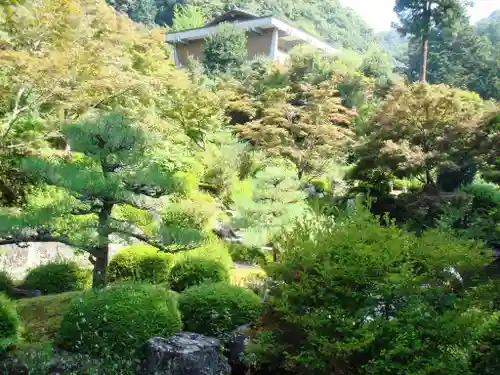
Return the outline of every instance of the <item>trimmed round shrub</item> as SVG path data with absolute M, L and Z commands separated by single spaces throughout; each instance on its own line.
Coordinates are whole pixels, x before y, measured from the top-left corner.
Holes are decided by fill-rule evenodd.
M 161 252 L 149 245 L 138 244 L 119 251 L 112 259 L 109 264 L 108 271 L 108 280 L 112 282 L 120 280 L 126 281 L 131 280 L 147 281 L 156 284 L 161 283 L 166 281 L 170 268 L 173 262 L 173 255 Z
M 12 292 L 14 287 L 14 283 L 12 279 L 8 273 L 4 271 L 0 271 L 0 292 L 3 292 L 10 296 Z
M 0 351 L 4 351 L 11 345 L 16 343 L 19 337 L 21 329 L 21 325 L 19 317 L 17 313 L 16 308 L 15 302 L 11 301 L 5 294 L 0 293 Z
M 225 283 L 217 283 L 213 284 L 205 284 L 188 288 L 179 298 L 179 305 L 186 330 L 210 336 L 221 337 L 232 332 L 239 326 L 256 322 L 259 318 L 262 312 L 263 306 L 260 298 L 250 291 L 243 288 Z
M 171 269 L 168 282 L 171 289 L 175 291 L 180 292 L 192 286 L 201 284 L 207 282 L 228 282 L 230 278 L 228 269 L 221 263 L 215 260 L 196 257 L 187 257 L 179 262 Z
M 133 356 L 136 351 L 149 339 L 154 336 L 168 337 L 180 331 L 183 326 L 175 297 L 163 287 L 144 283 L 120 283 L 99 291 L 91 290 L 79 297 L 75 297 L 63 317 L 56 340 L 57 344 L 64 349 L 80 353 L 95 354 L 100 356 L 107 355 Z
M 183 253 L 179 253 L 178 260 L 180 260 L 186 257 L 195 257 L 214 260 L 220 262 L 228 271 L 233 265 L 233 261 L 227 244 L 220 240 L 216 238 L 212 238 L 199 247 L 192 250 L 189 250 Z
M 92 275 L 90 270 L 79 267 L 77 263 L 69 261 L 65 262 L 54 262 L 41 265 L 31 270 L 26 277 L 23 283 L 23 287 L 29 289 L 38 289 L 44 294 L 54 294 L 88 289 L 91 285 L 91 279 Z

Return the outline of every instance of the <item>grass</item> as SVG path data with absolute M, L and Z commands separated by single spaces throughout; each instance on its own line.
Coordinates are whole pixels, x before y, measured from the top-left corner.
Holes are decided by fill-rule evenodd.
M 250 281 L 251 281 L 260 276 L 265 276 L 266 274 L 262 269 L 258 268 L 253 269 L 249 268 L 232 268 L 230 272 L 231 282 L 234 285 L 242 286 L 246 285 Z
M 78 291 L 32 298 L 17 300 L 18 311 L 24 326 L 23 338 L 25 342 L 34 343 L 53 341 L 65 310 L 69 305 L 70 301 L 76 296 L 80 295 L 82 292 Z

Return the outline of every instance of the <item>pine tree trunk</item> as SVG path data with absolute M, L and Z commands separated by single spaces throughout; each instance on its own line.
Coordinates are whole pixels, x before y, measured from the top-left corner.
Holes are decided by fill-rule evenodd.
M 424 83 L 428 82 L 427 81 L 428 51 L 429 43 L 428 36 L 424 35 L 422 39 L 422 63 L 420 75 L 420 81 Z
M 109 221 L 114 204 L 104 201 L 99 216 L 98 238 L 99 246 L 94 255 L 93 288 L 101 288 L 105 286 L 107 282 L 107 269 L 109 254 Z
M 428 185 L 434 185 L 434 180 L 432 176 L 431 172 L 429 168 L 426 168 L 426 181 Z
M 98 250 L 100 256 L 95 256 L 93 264 L 94 268 L 93 269 L 93 280 L 92 287 L 95 289 L 102 288 L 106 286 L 107 280 L 107 270 L 109 251 L 109 247 L 107 244 L 105 247 Z

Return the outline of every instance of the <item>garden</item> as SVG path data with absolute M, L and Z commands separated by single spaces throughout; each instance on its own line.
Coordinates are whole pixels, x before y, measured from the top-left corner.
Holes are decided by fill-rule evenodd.
M 151 4 L 145 0 L 126 2 L 97 0 L 11 0 L 0 2 L 0 264 L 0 375 L 22 375 L 493 375 L 500 374 L 500 119 L 496 17 L 456 34 L 456 25 L 468 23 L 466 2 L 452 0 L 421 15 L 420 2 L 396 0 L 400 34 L 406 37 L 407 61 L 375 44 L 364 45 L 371 31 L 352 41 L 342 34 L 343 48 L 328 57 L 306 46 L 296 46 L 283 63 L 263 58 L 247 59 L 247 34 L 228 24 L 203 44 L 203 61 L 192 60 L 184 69 L 176 69 L 173 48 L 165 44 L 165 32 L 200 26 L 226 9 L 226 3 Z M 316 27 L 334 38 L 349 11 L 319 1 L 310 7 L 277 7 L 289 20 L 323 17 Z M 18 255 L 36 252 L 42 243 L 48 256 L 29 261 Z M 266 5 L 256 0 L 247 2 L 264 13 Z M 57 247 L 64 246 L 66 256 L 60 258 Z

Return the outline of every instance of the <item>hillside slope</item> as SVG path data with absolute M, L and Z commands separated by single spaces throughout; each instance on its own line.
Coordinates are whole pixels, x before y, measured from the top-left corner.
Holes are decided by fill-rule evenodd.
M 272 14 L 286 19 L 305 30 L 327 40 L 338 47 L 349 48 L 359 51 L 363 51 L 367 49 L 371 42 L 375 41 L 375 35 L 371 28 L 351 9 L 343 6 L 339 0 L 257 0 L 155 0 L 129 0 L 107 0 L 109 4 L 121 11 L 125 12 L 135 21 L 146 23 L 154 22 L 160 25 L 171 25 L 172 21 L 174 8 L 177 3 L 194 5 L 200 7 L 210 19 L 230 9 L 234 6 L 258 15 L 265 15 Z

